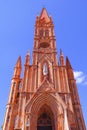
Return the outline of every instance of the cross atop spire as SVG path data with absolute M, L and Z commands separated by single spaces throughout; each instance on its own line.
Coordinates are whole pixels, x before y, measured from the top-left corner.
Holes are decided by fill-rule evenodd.
M 40 16 L 40 19 L 45 19 L 46 22 L 49 22 L 50 20 L 50 18 L 46 10 L 46 8 L 43 8 Z

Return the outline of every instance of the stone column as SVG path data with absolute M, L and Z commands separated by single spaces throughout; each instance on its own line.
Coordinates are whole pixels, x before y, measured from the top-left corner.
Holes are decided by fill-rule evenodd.
M 67 110 L 64 110 L 64 130 L 69 130 L 69 127 L 67 115 Z
M 63 121 L 64 123 L 64 117 L 62 113 L 58 115 L 58 130 L 64 130 L 64 126 Z

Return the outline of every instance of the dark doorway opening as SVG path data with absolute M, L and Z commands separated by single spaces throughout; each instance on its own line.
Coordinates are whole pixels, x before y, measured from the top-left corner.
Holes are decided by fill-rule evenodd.
M 47 114 L 49 113 L 42 113 L 38 119 L 37 124 L 37 130 L 52 130 L 52 121 L 49 115 Z
M 52 126 L 38 126 L 37 130 L 52 130 Z

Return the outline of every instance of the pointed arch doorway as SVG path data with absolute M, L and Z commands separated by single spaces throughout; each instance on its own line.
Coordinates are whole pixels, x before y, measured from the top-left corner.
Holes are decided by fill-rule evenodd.
M 45 105 L 42 107 L 41 108 L 38 114 L 37 125 L 37 130 L 55 130 L 54 127 L 54 119 L 52 111 L 51 111 L 50 107 L 49 107 L 46 105 Z

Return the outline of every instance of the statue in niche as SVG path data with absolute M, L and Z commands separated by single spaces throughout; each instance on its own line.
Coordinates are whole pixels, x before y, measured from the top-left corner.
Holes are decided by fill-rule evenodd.
M 15 119 L 14 128 L 17 128 L 19 119 L 19 118 L 18 114 Z
M 28 115 L 26 125 L 29 126 L 30 126 L 30 120 Z
M 43 66 L 43 74 L 45 77 L 48 73 L 48 68 L 46 62 Z

